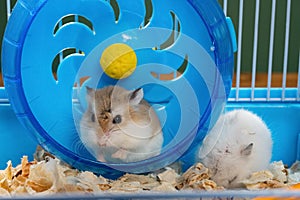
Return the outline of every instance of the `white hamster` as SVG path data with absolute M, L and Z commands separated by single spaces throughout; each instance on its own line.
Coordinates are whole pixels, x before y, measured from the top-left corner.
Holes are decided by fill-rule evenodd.
M 235 188 L 243 186 L 241 181 L 246 179 L 252 172 L 267 169 L 271 159 L 272 153 L 272 146 L 273 144 L 270 131 L 260 117 L 249 111 L 242 109 L 231 111 L 220 116 L 220 117 L 214 126 L 204 139 L 203 143 L 200 147 L 198 156 L 200 161 L 207 167 L 211 169 L 212 174 L 212 178 L 218 185 L 222 185 L 226 188 Z
M 138 89 L 133 91 L 129 91 L 117 86 L 109 86 L 104 88 L 95 90 L 87 87 L 87 97 L 88 107 L 81 120 L 80 125 L 80 133 L 79 133 L 81 140 L 86 147 L 94 156 L 98 161 L 113 163 L 123 163 L 139 161 L 159 154 L 161 150 L 163 142 L 163 136 L 160 122 L 155 112 L 147 102 L 143 98 L 143 89 Z

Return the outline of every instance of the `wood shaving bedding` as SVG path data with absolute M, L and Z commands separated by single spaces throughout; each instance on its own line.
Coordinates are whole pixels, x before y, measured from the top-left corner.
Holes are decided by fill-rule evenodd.
M 206 191 L 225 190 L 222 186 L 218 186 L 215 182 L 211 180 L 211 171 L 202 164 L 198 162 L 183 173 L 178 173 L 178 169 L 174 169 L 167 167 L 157 172 L 144 175 L 130 174 L 126 174 L 116 180 L 110 180 L 87 171 L 79 171 L 70 167 L 53 156 L 41 149 L 39 149 L 35 156 L 35 161 L 28 161 L 28 156 L 23 156 L 19 165 L 13 168 L 11 161 L 8 161 L 6 169 L 0 171 L 0 197 L 24 195 L 48 195 L 61 193 L 66 194 L 71 193 L 90 194 L 102 192 L 137 192 L 144 191 L 167 192 L 173 192 L 185 190 L 202 190 Z M 249 190 L 256 190 L 276 188 L 284 188 L 295 183 L 294 180 L 299 180 L 300 178 L 297 174 L 300 174 L 300 170 L 299 163 L 294 165 L 292 169 L 286 169 L 282 162 L 273 162 L 268 170 L 253 173 L 248 179 L 243 181 L 245 187 Z

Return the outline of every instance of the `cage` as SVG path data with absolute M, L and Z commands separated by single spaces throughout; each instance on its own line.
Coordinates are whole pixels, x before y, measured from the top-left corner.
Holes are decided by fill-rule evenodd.
M 298 121 L 300 117 L 300 72 L 300 55 L 298 35 L 300 34 L 300 28 L 296 21 L 299 17 L 300 2 L 296 0 L 277 1 L 275 0 L 261 1 L 257 0 L 250 1 L 238 0 L 220 0 L 219 2 L 223 9 L 226 16 L 230 16 L 236 29 L 238 50 L 235 56 L 235 71 L 233 81 L 233 85 L 231 89 L 226 107 L 227 111 L 239 108 L 245 108 L 261 116 L 271 130 L 274 143 L 272 160 L 276 161 L 281 160 L 288 165 L 300 159 L 300 139 L 299 135 L 300 131 L 300 127 Z M 17 119 L 23 116 L 16 116 L 12 108 L 8 99 L 7 93 L 3 87 L 0 91 L 0 132 L 2 137 L 1 146 L 3 152 L 0 159 L 0 167 L 4 169 L 8 160 L 12 160 L 13 163 L 19 163 L 20 158 L 24 155 L 32 155 L 36 148 L 37 143 L 31 136 L 32 133 L 23 127 Z M 224 191 L 222 192 L 192 192 L 152 194 L 133 194 L 117 196 L 117 194 L 112 198 L 193 198 L 200 199 L 204 198 L 223 197 L 231 198 L 238 197 L 251 197 L 271 195 L 284 196 L 299 196 L 299 194 L 293 192 L 271 191 L 259 191 L 255 192 L 245 191 Z M 3 34 L 6 23 L 10 16 L 13 7 L 16 1 L 1 1 L 1 34 Z M 106 198 L 105 194 L 104 195 L 97 198 Z

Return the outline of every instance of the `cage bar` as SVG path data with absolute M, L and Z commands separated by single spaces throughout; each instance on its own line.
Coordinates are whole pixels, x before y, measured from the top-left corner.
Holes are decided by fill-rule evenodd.
M 257 56 L 258 38 L 259 21 L 260 7 L 260 0 L 258 0 L 256 1 L 255 16 L 255 24 L 254 37 L 253 52 L 252 69 L 252 73 L 251 90 L 251 101 L 254 101 L 255 99 L 255 88 L 256 76 L 257 60 Z
M 298 87 L 297 92 L 297 101 L 300 101 L 300 51 L 299 49 L 298 63 L 298 80 L 297 89 Z
M 272 68 L 273 62 L 274 44 L 275 27 L 275 23 L 276 5 L 276 0 L 273 0 L 272 3 L 271 25 L 270 28 L 270 38 L 269 53 L 268 70 L 268 75 L 267 92 L 267 101 L 270 101 L 270 95 L 272 79 Z
M 285 39 L 285 44 L 284 55 L 283 72 L 282 89 L 282 101 L 286 100 L 285 99 L 286 83 L 287 75 L 288 61 L 288 57 L 289 49 L 288 51 L 289 45 L 289 39 L 290 25 L 291 7 L 291 0 L 287 0 L 286 17 L 286 22 Z
M 243 14 L 244 0 L 240 0 L 239 11 L 239 17 L 238 34 L 238 44 L 237 61 L 236 79 L 236 94 L 235 100 L 237 101 L 239 100 L 240 82 L 241 68 L 241 64 L 242 46 L 242 39 L 243 21 Z
M 11 14 L 11 4 L 10 0 L 6 0 L 7 16 L 7 20 L 8 20 Z
M 226 16 L 227 16 L 228 2 L 228 0 L 224 0 L 223 3 L 223 11 L 225 15 Z

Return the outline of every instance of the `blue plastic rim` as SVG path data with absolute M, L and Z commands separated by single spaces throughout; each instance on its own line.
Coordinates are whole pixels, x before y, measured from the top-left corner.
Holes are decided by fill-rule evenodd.
M 233 67 L 233 54 L 232 31 L 228 28 L 226 19 L 216 0 L 194 0 L 170 2 L 164 2 L 157 0 L 137 0 L 133 1 L 119 0 L 115 1 L 93 0 L 37 0 L 19 0 L 16 5 L 8 23 L 4 37 L 2 49 L 3 76 L 10 101 L 17 116 L 20 120 L 30 131 L 43 147 L 61 159 L 79 169 L 88 170 L 110 177 L 118 176 L 124 171 L 139 173 L 154 170 L 180 158 L 188 164 L 193 164 L 194 154 L 208 130 L 222 111 L 231 87 Z M 107 164 L 96 161 L 80 143 L 74 111 L 74 99 L 79 98 L 73 90 L 73 85 L 86 75 L 91 83 L 86 82 L 82 86 L 91 84 L 95 87 L 101 87 L 111 84 L 118 84 L 130 89 L 142 86 L 145 90 L 145 98 L 151 103 L 156 105 L 159 117 L 164 123 L 163 129 L 166 147 L 160 155 L 140 162 L 121 164 Z M 117 82 L 103 75 L 99 66 L 99 54 L 108 45 L 118 42 L 129 44 L 136 51 L 138 58 L 138 66 L 134 74 L 125 80 Z M 166 81 L 153 76 L 151 72 L 159 74 L 168 74 L 176 71 L 187 62 L 181 77 Z M 165 106 L 163 112 L 159 112 L 162 107 L 160 103 L 171 96 L 170 106 Z M 84 103 L 81 103 L 79 111 L 84 113 Z M 192 119 L 191 125 L 186 118 Z M 55 69 L 55 62 L 59 63 Z

